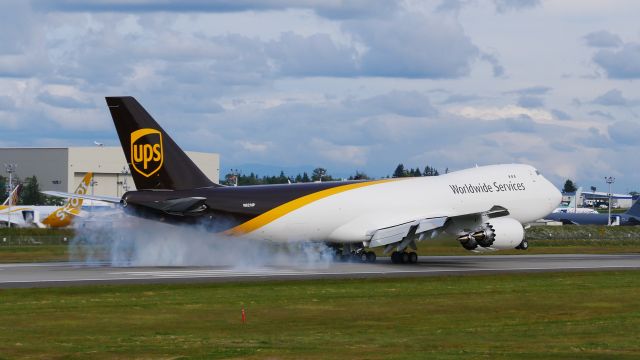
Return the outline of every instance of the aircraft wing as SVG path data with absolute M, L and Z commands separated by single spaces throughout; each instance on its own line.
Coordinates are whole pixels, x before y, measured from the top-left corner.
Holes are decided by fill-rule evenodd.
M 491 209 L 477 213 L 465 214 L 460 214 L 444 216 L 424 217 L 368 231 L 366 236 L 370 237 L 369 243 L 369 247 L 387 246 L 385 253 L 390 251 L 394 247 L 400 251 L 408 246 L 413 248 L 417 248 L 415 242 L 422 240 L 428 232 L 444 227 L 447 220 L 461 216 L 478 215 L 490 218 L 495 218 L 509 215 L 509 211 L 503 207 L 494 205 Z
M 102 196 L 83 194 L 70 193 L 55 191 L 41 191 L 41 193 L 51 196 L 62 198 L 78 198 L 86 200 L 102 201 L 110 203 L 114 203 L 116 204 L 121 202 L 121 198 L 118 197 Z

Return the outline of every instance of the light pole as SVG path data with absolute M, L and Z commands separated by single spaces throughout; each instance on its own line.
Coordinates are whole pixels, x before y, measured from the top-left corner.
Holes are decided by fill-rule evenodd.
M 121 173 L 123 177 L 122 183 L 123 195 L 128 191 L 129 187 L 128 188 L 127 178 L 130 174 L 129 169 L 128 171 L 127 167 L 123 166 Z
M 8 164 L 4 163 L 6 171 L 9 175 L 9 180 L 8 191 L 10 197 L 13 189 L 12 184 L 12 174 L 14 173 L 17 166 L 16 164 Z M 12 203 L 11 199 L 9 199 L 8 204 L 8 218 L 7 225 L 9 229 L 11 226 L 11 203 Z
M 605 177 L 605 180 L 606 182 L 609 186 L 608 199 L 609 199 L 608 204 L 608 226 L 611 226 L 611 200 L 612 196 L 611 189 L 612 183 L 614 183 L 616 178 L 608 176 L 610 177 Z
M 94 186 L 98 185 L 98 182 L 94 180 L 93 176 L 90 183 L 91 189 L 91 195 L 93 198 L 94 194 Z M 93 210 L 93 208 L 94 202 L 93 204 L 93 199 L 91 199 L 90 208 L 90 212 L 94 211 Z

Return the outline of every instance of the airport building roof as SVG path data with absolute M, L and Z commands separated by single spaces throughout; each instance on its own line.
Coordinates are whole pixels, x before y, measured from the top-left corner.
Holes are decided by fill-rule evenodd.
M 14 176 L 23 179 L 27 177 L 36 176 L 42 190 L 49 190 L 67 192 L 73 192 L 86 172 L 94 172 L 94 185 L 92 190 L 95 195 L 120 196 L 126 191 L 135 189 L 135 185 L 130 175 L 125 157 L 121 147 L 94 146 L 92 147 L 10 147 L 0 148 L 0 164 L 9 163 L 17 165 Z M 214 182 L 219 182 L 219 155 L 215 153 L 193 152 L 186 152 L 198 167 Z

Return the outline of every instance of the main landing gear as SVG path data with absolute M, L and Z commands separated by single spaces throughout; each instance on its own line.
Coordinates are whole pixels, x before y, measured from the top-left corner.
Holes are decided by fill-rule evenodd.
M 417 263 L 418 257 L 416 252 L 409 252 L 401 251 L 403 252 L 394 251 L 391 255 L 391 259 L 392 263 L 397 264 L 413 264 Z
M 346 254 L 342 254 L 339 258 L 343 261 L 359 262 L 366 263 L 374 263 L 376 260 L 376 254 L 372 251 L 367 251 L 361 250 L 363 251 L 357 251 Z
M 334 258 L 339 261 L 350 262 L 373 263 L 376 261 L 376 256 L 375 252 L 367 250 L 363 247 L 356 247 L 348 244 L 343 246 L 335 245 L 330 245 L 334 252 Z

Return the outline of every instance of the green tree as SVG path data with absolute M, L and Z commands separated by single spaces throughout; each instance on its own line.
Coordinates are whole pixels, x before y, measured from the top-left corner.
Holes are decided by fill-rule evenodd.
M 285 184 L 289 182 L 289 178 L 285 175 L 283 171 L 282 170 L 276 180 L 276 183 L 281 184 Z
M 358 171 L 356 171 L 355 175 L 350 176 L 349 179 L 350 180 L 370 180 L 370 178 L 366 173 Z
M 263 183 L 263 181 L 254 173 L 252 172 L 248 175 L 240 175 L 238 184 L 241 185 L 259 185 Z
M 318 167 L 313 170 L 311 178 L 312 181 L 327 181 L 331 180 L 331 177 L 327 174 L 327 170 L 324 168 Z
M 407 175 L 405 168 L 404 170 L 404 166 L 401 162 L 396 168 L 392 176 L 394 178 L 406 177 Z
M 438 170 L 434 167 L 429 166 L 425 166 L 423 175 L 426 176 L 438 176 L 439 174 Z
M 301 177 L 301 182 L 306 183 L 311 182 L 311 180 L 308 175 L 307 172 L 303 172 L 302 179 Z
M 564 184 L 564 186 L 562 192 L 565 193 L 571 193 L 577 191 L 577 187 L 575 183 L 571 180 L 569 179 L 568 178 Z
M 40 192 L 40 188 L 39 184 L 35 175 L 34 176 L 26 178 L 21 194 L 20 200 L 19 204 L 32 205 L 45 205 L 47 202 L 46 196 Z

